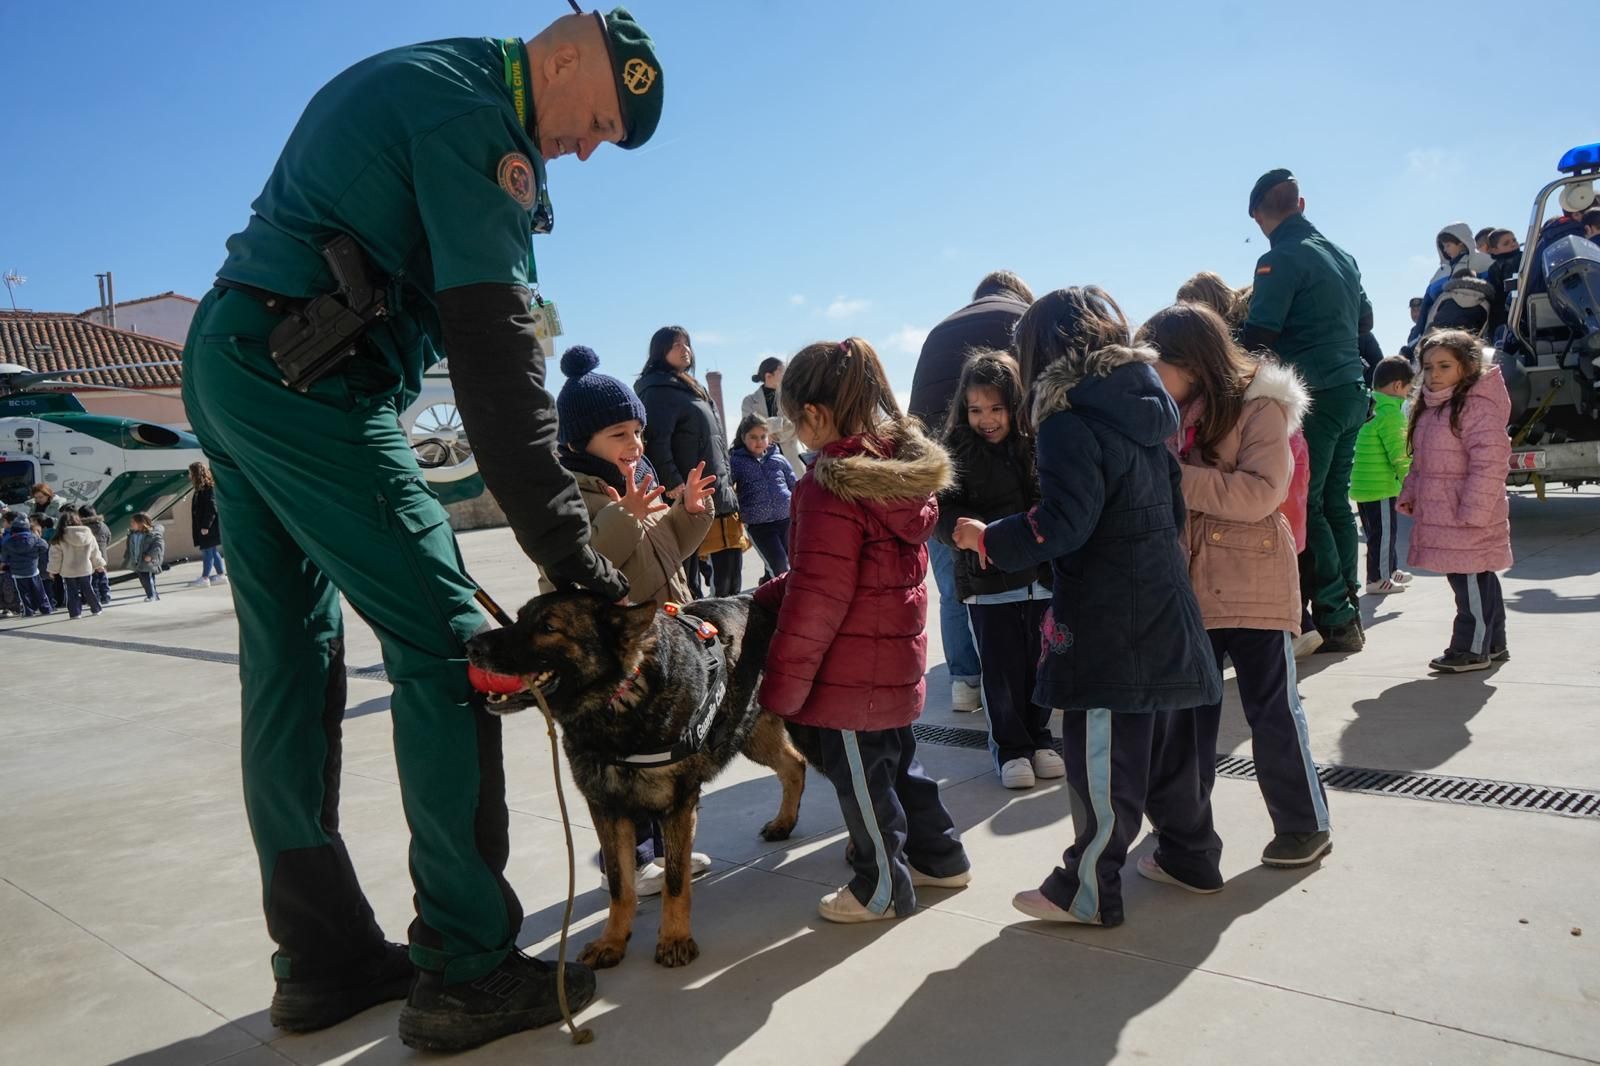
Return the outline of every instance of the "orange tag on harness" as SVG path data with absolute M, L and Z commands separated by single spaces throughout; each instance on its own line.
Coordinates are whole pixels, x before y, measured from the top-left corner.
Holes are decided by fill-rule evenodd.
M 714 639 L 718 635 L 718 631 L 714 625 L 708 621 L 700 620 L 696 628 L 697 635 L 703 640 L 708 641 Z

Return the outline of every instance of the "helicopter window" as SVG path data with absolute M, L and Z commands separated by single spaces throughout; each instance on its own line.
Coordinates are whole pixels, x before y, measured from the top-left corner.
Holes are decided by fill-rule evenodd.
M 162 447 L 175 447 L 181 440 L 176 432 L 166 427 L 152 424 L 139 424 L 131 428 L 131 436 L 138 442 L 147 446 Z
M 14 436 L 19 439 L 31 438 L 36 434 L 32 428 L 20 428 L 15 430 Z
M 14 460 L 12 461 L 0 461 L 0 501 L 7 505 L 19 504 L 28 500 L 31 487 L 36 481 L 33 462 Z

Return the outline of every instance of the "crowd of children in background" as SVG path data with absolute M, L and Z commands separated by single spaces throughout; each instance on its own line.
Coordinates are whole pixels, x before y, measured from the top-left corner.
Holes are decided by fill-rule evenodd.
M 48 615 L 63 607 L 74 621 L 87 609 L 92 618 L 100 615 L 112 598 L 108 561 L 113 539 L 110 524 L 89 504 L 73 507 L 64 503 L 48 484 L 40 483 L 30 490 L 31 514 L 8 509 L 0 514 L 0 617 Z M 202 555 L 202 575 L 191 583 L 196 586 L 226 584 L 225 565 L 221 550 L 221 530 L 215 502 L 215 483 L 207 465 L 192 463 L 189 473 L 194 494 L 191 510 L 194 540 Z M 166 568 L 165 528 L 148 513 L 136 512 L 128 517 L 124 566 L 137 576 L 146 603 L 160 600 L 156 577 Z

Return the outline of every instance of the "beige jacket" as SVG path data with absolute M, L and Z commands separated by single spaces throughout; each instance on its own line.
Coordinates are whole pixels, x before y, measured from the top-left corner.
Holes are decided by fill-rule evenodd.
M 1285 517 L 1278 510 L 1288 493 L 1295 466 L 1289 443 L 1310 405 L 1309 396 L 1295 371 L 1275 363 L 1263 362 L 1248 390 L 1239 422 L 1217 447 L 1217 463 L 1207 465 L 1196 447 L 1182 457 L 1182 490 L 1189 512 L 1190 577 L 1207 629 L 1239 628 L 1300 632 L 1301 604 L 1294 536 Z
M 636 604 L 653 603 L 658 607 L 668 601 L 684 603 L 691 599 L 682 563 L 697 551 L 714 519 L 709 510 L 693 515 L 677 503 L 641 522 L 608 495 L 605 480 L 593 475 L 575 472 L 574 477 L 591 519 L 590 545 L 623 573 L 630 585 L 629 599 Z M 555 587 L 541 571 L 540 592 L 550 592 Z
M 68 578 L 88 577 L 97 571 L 106 568 L 106 561 L 92 532 L 84 525 L 64 529 L 52 540 L 47 568 L 50 574 Z

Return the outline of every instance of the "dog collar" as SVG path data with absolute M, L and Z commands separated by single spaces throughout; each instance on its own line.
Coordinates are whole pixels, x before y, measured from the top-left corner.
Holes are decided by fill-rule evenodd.
M 663 611 L 694 634 L 701 651 L 707 676 L 706 695 L 675 743 L 669 748 L 632 754 L 615 759 L 615 764 L 638 767 L 659 767 L 668 766 L 698 754 L 703 748 L 726 692 L 726 650 L 717 637 L 717 630 L 712 623 L 683 614 L 677 604 L 664 605 Z M 634 681 L 638 673 L 637 669 L 620 687 L 613 700 L 617 700 Z

